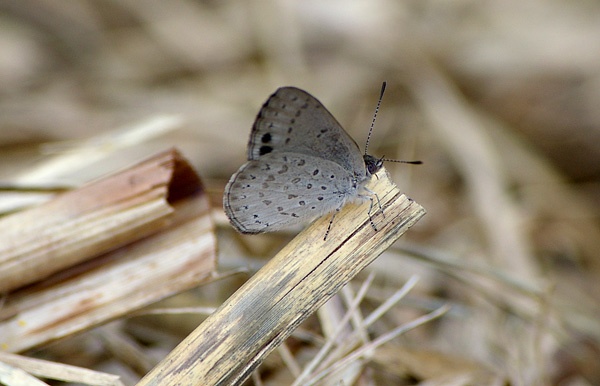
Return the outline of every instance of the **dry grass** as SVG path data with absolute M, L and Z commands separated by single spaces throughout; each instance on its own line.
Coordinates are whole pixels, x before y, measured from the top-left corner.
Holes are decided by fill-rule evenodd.
M 361 145 L 364 141 L 382 80 L 389 82 L 369 152 L 391 158 L 424 160 L 424 166 L 386 165 L 395 183 L 428 211 L 426 216 L 300 327 L 253 373 L 249 384 L 266 385 L 310 384 L 381 385 L 591 385 L 600 384 L 600 307 L 600 112 L 600 22 L 600 4 L 582 1 L 374 1 L 338 2 L 235 1 L 107 2 L 2 2 L 0 8 L 0 209 L 3 215 L 13 214 L 171 147 L 177 147 L 198 171 L 213 201 L 222 279 L 170 298 L 146 310 L 50 344 L 34 346 L 20 355 L 0 356 L 0 384 L 35 384 L 30 375 L 54 377 L 55 365 L 68 364 L 67 374 L 87 369 L 121 376 L 122 384 L 135 384 L 252 275 L 291 240 L 291 233 L 240 237 L 228 224 L 220 207 L 222 190 L 229 176 L 244 162 L 247 137 L 258 108 L 279 85 L 299 86 L 319 98 Z M 444 305 L 451 306 L 449 313 L 407 332 L 403 330 L 420 317 Z M 71 378 L 86 384 L 115 384 L 114 378 L 83 372 Z M 2 307 L 6 308 L 26 292 L 6 293 Z

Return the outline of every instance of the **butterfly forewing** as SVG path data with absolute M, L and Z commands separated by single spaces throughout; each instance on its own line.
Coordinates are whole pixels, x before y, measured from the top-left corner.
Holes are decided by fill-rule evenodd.
M 260 110 L 252 130 L 248 146 L 248 160 L 255 160 L 266 154 L 273 152 L 291 152 L 319 157 L 341 165 L 343 169 L 364 172 L 364 164 L 360 150 L 358 146 L 326 108 L 315 98 L 304 91 L 294 87 L 282 87 L 277 90 L 267 101 Z

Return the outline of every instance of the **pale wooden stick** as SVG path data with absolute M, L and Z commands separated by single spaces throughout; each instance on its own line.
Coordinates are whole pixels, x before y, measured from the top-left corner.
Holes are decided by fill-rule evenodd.
M 272 350 L 291 334 L 294 329 L 388 247 L 426 213 L 420 205 L 404 196 L 388 178 L 384 170 L 370 182 L 369 189 L 377 193 L 384 208 L 384 217 L 379 210 L 371 214 L 378 231 L 374 231 L 367 214 L 369 201 L 362 205 L 347 205 L 336 217 L 327 240 L 322 241 L 331 216 L 323 216 L 292 241 L 189 336 L 164 360 L 140 381 L 137 385 L 240 385 Z

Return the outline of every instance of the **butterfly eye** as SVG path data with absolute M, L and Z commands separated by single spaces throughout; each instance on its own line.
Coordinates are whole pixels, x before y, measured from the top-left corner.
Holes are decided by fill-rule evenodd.
M 383 162 L 379 160 L 377 162 L 368 164 L 367 167 L 369 174 L 374 174 L 380 169 L 383 164 Z
M 376 158 L 370 155 L 364 155 L 363 157 L 368 175 L 372 175 L 374 174 L 381 169 L 384 159 L 382 158 Z

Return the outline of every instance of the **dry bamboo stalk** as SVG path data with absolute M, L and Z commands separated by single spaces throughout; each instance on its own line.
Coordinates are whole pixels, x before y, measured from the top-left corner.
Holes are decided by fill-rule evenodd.
M 169 296 L 196 286 L 204 279 L 210 278 L 215 268 L 215 241 L 208 200 L 201 188 L 198 177 L 176 151 L 169 151 L 158 155 L 134 167 L 73 192 L 90 196 L 71 195 L 74 204 L 85 202 L 87 197 L 91 198 L 90 211 L 80 211 L 81 205 L 73 208 L 73 213 L 84 213 L 84 219 L 69 219 L 83 228 L 92 227 L 84 220 L 89 219 L 95 228 L 106 229 L 99 242 L 89 237 L 76 238 L 75 242 L 64 238 L 62 244 L 83 243 L 66 248 L 68 253 L 78 249 L 86 259 L 104 249 L 115 250 L 94 258 L 69 270 L 65 270 L 35 285 L 10 293 L 0 312 L 0 350 L 19 352 L 98 325 Z M 113 199 L 108 199 L 96 189 L 119 186 L 123 191 L 114 191 Z M 105 199 L 106 207 L 96 203 L 97 195 Z M 155 211 L 135 210 L 151 206 L 161 207 Z M 63 201 L 60 206 L 59 214 L 66 218 Z M 102 218 L 111 224 L 100 224 L 97 218 Z M 144 224 L 143 214 L 149 214 L 150 218 Z M 60 237 L 66 236 L 56 224 Z M 140 239 L 151 231 L 157 234 Z M 159 231 L 159 227 L 168 223 L 169 227 Z M 52 252 L 57 253 L 63 250 L 55 248 Z M 119 206 L 126 213 L 118 213 Z M 60 255 L 53 255 L 53 259 L 60 259 Z M 38 261 L 46 261 L 43 255 Z
M 169 203 L 171 193 L 176 193 L 186 184 L 200 190 L 198 178 L 177 151 L 166 151 L 121 172 L 88 184 L 78 189 L 67 192 L 44 204 L 0 219 L 0 292 L 5 292 L 32 283 L 80 262 L 157 231 L 166 225 L 173 209 Z
M 374 231 L 367 216 L 368 202 L 362 205 L 347 205 L 336 217 L 327 241 L 322 240 L 331 217 L 324 216 L 299 235 L 231 297 L 158 365 L 139 382 L 137 386 L 156 385 L 240 385 L 272 350 L 276 348 L 294 329 L 403 234 L 409 228 L 425 214 L 425 210 L 417 203 L 405 197 L 389 179 L 385 171 L 381 171 L 370 183 L 369 188 L 378 194 L 384 209 L 385 218 L 380 211 L 373 213 L 373 220 L 379 231 Z

